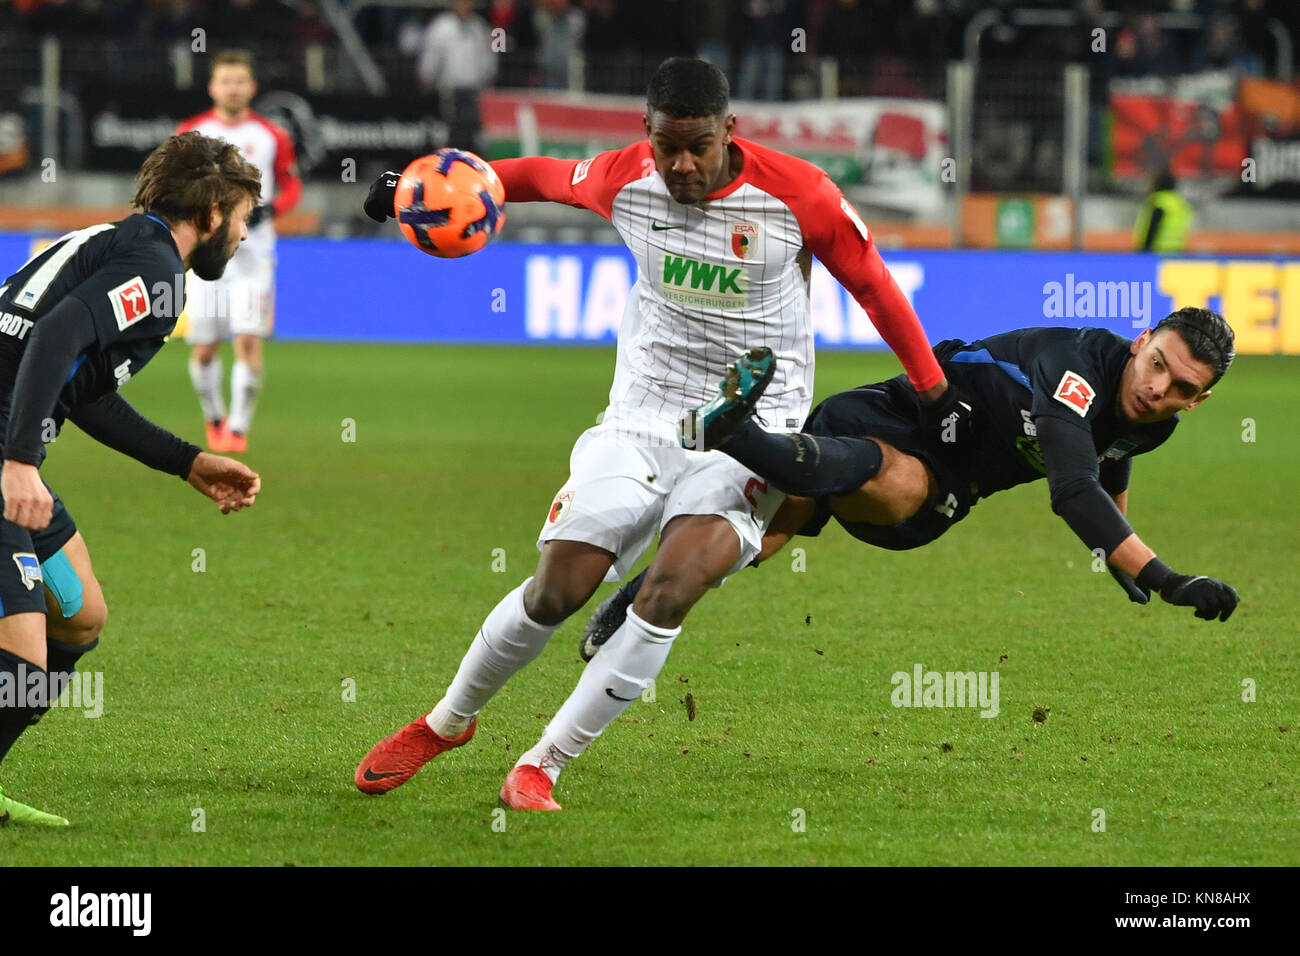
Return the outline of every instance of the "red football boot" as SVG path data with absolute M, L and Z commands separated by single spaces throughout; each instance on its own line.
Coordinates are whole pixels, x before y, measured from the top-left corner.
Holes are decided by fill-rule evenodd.
M 476 728 L 476 717 L 459 737 L 450 739 L 439 736 L 429 728 L 426 719 L 422 717 L 376 744 L 358 765 L 353 779 L 358 789 L 369 794 L 383 794 L 408 781 L 426 763 L 438 755 L 467 743 L 474 735 Z
M 540 767 L 533 765 L 524 765 L 513 768 L 508 775 L 500 792 L 500 800 L 508 807 L 518 810 L 533 810 L 556 811 L 563 809 L 551 796 L 553 784 L 550 778 Z

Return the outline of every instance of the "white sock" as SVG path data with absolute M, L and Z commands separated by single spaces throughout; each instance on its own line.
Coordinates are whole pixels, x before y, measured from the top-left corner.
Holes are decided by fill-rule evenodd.
M 246 434 L 249 430 L 262 386 L 263 374 L 262 370 L 255 370 L 243 360 L 236 360 L 232 368 L 231 389 L 231 408 L 228 426 L 231 431 Z
M 192 356 L 189 361 L 189 372 L 192 384 L 198 396 L 205 422 L 219 422 L 225 418 L 226 412 L 222 391 L 223 367 L 221 357 L 217 355 L 205 366 Z
M 426 719 L 432 731 L 444 737 L 457 737 L 511 676 L 538 656 L 557 627 L 538 624 L 529 618 L 524 608 L 523 595 L 531 577 L 501 600 L 484 621 L 443 698 Z
M 550 722 L 541 739 L 519 762 L 541 765 L 554 782 L 567 760 L 577 756 L 648 687 L 666 662 L 673 642 L 682 628 L 660 628 L 645 622 L 630 607 L 625 621 L 587 666 L 574 690 Z

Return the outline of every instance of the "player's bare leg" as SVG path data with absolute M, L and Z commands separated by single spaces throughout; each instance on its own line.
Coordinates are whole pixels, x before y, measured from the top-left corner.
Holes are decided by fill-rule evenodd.
M 869 438 L 881 449 L 882 464 L 876 474 L 855 491 L 828 497 L 832 513 L 843 520 L 890 527 L 913 516 L 925 505 L 938 498 L 938 485 L 933 472 L 921 459 L 900 451 L 886 442 Z
M 251 334 L 235 334 L 233 341 L 235 357 L 232 369 L 231 388 L 231 409 L 227 422 L 228 450 L 236 452 L 247 451 L 247 436 L 260 394 L 263 381 L 263 360 L 262 337 Z
M 95 576 L 86 543 L 78 531 L 62 547 L 57 553 L 42 564 L 45 584 L 47 669 L 54 687 L 59 692 L 71 681 L 81 657 L 97 648 L 99 636 L 107 622 L 107 608 L 100 585 Z
M 902 452 L 885 442 L 874 439 L 853 439 L 870 443 L 881 461 L 873 476 L 854 491 L 829 497 L 831 512 L 846 521 L 889 526 L 911 517 L 938 497 L 937 482 L 930 468 L 920 459 Z M 584 661 L 590 661 L 622 624 L 648 575 L 649 568 L 607 597 L 592 615 L 579 640 L 579 654 Z M 756 560 L 760 564 L 779 552 L 816 512 L 815 499 L 789 494 L 778 510 L 764 535 L 762 549 Z
M 219 342 L 192 345 L 188 369 L 192 384 L 198 396 L 205 423 L 205 435 L 208 448 L 215 452 L 225 451 L 224 428 L 226 409 L 223 394 L 223 371 Z
M 384 793 L 409 780 L 421 766 L 439 754 L 464 744 L 474 735 L 477 714 L 512 675 L 535 659 L 561 621 L 585 604 L 614 561 L 610 552 L 585 542 L 554 540 L 544 543 L 537 572 L 502 599 L 484 621 L 445 694 L 431 712 L 377 744 L 360 763 L 353 781 L 366 793 Z
M 522 756 L 503 787 L 501 799 L 514 809 L 561 809 L 551 796 L 551 788 L 568 762 L 583 752 L 600 733 L 649 687 L 664 665 L 689 609 L 735 566 L 740 554 L 740 539 L 728 520 L 716 515 L 678 515 L 662 531 L 658 552 L 624 621 L 584 671 L 576 687 L 549 724 L 539 743 Z
M 763 538 L 762 549 L 756 560 L 760 564 L 778 553 L 815 513 L 816 504 L 814 499 L 795 496 L 787 496 L 776 513 Z

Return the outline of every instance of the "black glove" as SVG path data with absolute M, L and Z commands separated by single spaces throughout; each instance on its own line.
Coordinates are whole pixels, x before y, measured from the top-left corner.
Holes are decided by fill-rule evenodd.
M 1204 576 L 1190 576 L 1176 573 L 1157 558 L 1152 558 L 1137 576 L 1136 582 L 1139 587 L 1146 587 L 1157 591 L 1166 602 L 1176 605 L 1196 607 L 1195 616 L 1201 619 L 1226 621 L 1239 602 L 1239 596 L 1235 590 L 1224 582 Z
M 253 228 L 261 222 L 273 218 L 274 214 L 274 208 L 269 204 L 258 204 L 251 212 L 247 218 L 246 222 L 247 228 Z
M 1132 602 L 1144 605 L 1148 603 L 1150 598 L 1150 588 L 1140 587 L 1131 576 L 1113 566 L 1108 565 L 1108 569 L 1111 575 L 1124 590 Z
M 401 171 L 387 170 L 380 175 L 370 187 L 363 207 L 367 216 L 378 223 L 383 223 L 395 216 L 394 209 L 396 188 L 401 176 Z
M 972 404 L 950 379 L 947 388 L 934 403 L 921 402 L 921 416 L 923 425 L 927 430 L 939 430 L 941 439 L 947 442 L 960 442 L 969 439 L 972 429 Z

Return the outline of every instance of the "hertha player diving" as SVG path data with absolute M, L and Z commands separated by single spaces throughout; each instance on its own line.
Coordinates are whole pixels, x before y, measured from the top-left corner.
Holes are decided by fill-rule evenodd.
M 1047 477 L 1052 508 L 1094 553 L 1105 557 L 1111 574 L 1134 602 L 1146 604 L 1153 590 L 1170 604 L 1193 607 L 1198 618 L 1226 621 L 1240 600 L 1235 590 L 1217 579 L 1176 573 L 1135 533 L 1125 518 L 1133 457 L 1153 450 L 1169 438 L 1183 413 L 1206 401 L 1234 358 L 1234 333 L 1220 314 L 1201 308 L 1183 308 L 1131 341 L 1104 329 L 1027 328 L 968 343 L 949 339 L 934 348 L 947 376 L 975 405 L 970 440 L 955 444 L 920 426 L 916 400 L 904 382 L 894 379 L 835 394 L 816 407 L 801 433 L 772 433 L 759 427 L 750 415 L 765 382 L 757 375 L 743 394 L 721 399 L 695 417 L 706 447 L 719 449 L 788 495 L 765 537 L 761 560 L 777 552 L 793 534 L 816 535 L 832 515 L 854 537 L 884 549 L 905 550 L 927 545 L 965 517 L 978 500 L 1019 484 Z M 636 578 L 605 601 L 590 621 L 579 652 L 588 660 L 619 624 L 640 583 Z
M 539 537 L 538 570 L 490 611 L 440 702 L 426 715 L 373 747 L 356 769 L 355 784 L 366 793 L 383 793 L 409 780 L 425 762 L 473 737 L 479 712 L 510 677 L 538 655 L 560 623 L 584 605 L 604 578 L 621 579 L 659 535 L 649 578 L 597 668 L 588 668 L 537 744 L 518 758 L 499 795 L 513 809 L 559 810 L 551 790 L 563 767 L 582 752 L 659 674 L 689 610 L 708 590 L 754 559 L 779 498 L 758 475 L 724 455 L 688 453 L 677 444 L 677 421 L 687 410 L 706 401 L 734 358 L 753 340 L 778 343 L 781 356 L 758 410 L 780 426 L 799 427 L 812 403 L 813 335 L 808 309 L 811 256 L 817 256 L 858 301 L 902 362 L 910 389 L 935 422 L 960 411 L 912 308 L 888 272 L 866 227 L 825 173 L 813 165 L 736 137 L 725 76 L 702 60 L 675 58 L 662 63 L 649 83 L 644 141 L 579 162 L 535 157 L 494 162 L 509 201 L 551 201 L 587 208 L 610 220 L 637 260 L 638 272 L 620 327 L 614 380 L 602 422 L 580 436 L 570 455 L 570 477 L 550 504 Z M 366 210 L 381 221 L 394 213 L 395 174 L 386 174 L 372 187 Z
M 140 170 L 134 204 L 141 213 L 67 234 L 36 255 L 0 285 L 0 433 L 3 437 L 3 465 L 0 473 L 3 519 L 0 523 L 0 762 L 21 734 L 48 709 L 71 678 L 80 657 L 96 646 L 108 612 L 85 542 L 59 497 L 43 482 L 39 471 L 46 445 L 68 419 L 98 441 L 153 468 L 183 478 L 227 513 L 252 505 L 260 489 L 260 477 L 238 461 L 205 453 L 142 417 L 117 391 L 157 353 L 177 322 L 186 268 L 205 278 L 216 279 L 246 234 L 245 221 L 260 193 L 259 175 L 232 145 L 194 133 L 171 137 L 148 157 Z M 0 822 L 66 826 L 67 819 L 27 807 L 0 792 Z

